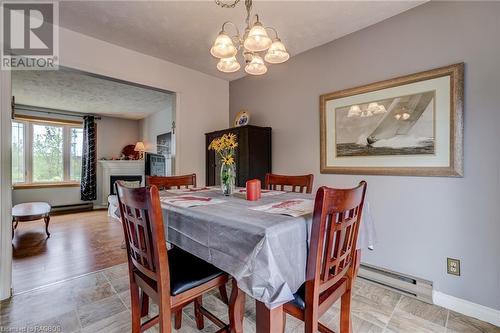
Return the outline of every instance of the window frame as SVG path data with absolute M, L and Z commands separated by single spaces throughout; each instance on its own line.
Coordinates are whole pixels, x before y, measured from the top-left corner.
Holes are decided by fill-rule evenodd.
M 71 150 L 71 129 L 76 128 L 83 129 L 83 123 L 56 119 L 23 116 L 21 117 L 15 117 L 11 122 L 21 123 L 24 127 L 23 136 L 24 144 L 24 167 L 25 169 L 24 182 L 19 182 L 13 183 L 13 188 L 32 188 L 55 187 L 65 187 L 80 186 L 81 181 L 71 180 L 70 178 Z M 58 127 L 62 128 L 63 140 L 63 145 L 62 149 L 63 153 L 63 181 L 47 182 L 33 182 L 33 125 L 50 126 Z
M 27 168 L 26 161 L 27 161 L 26 156 L 26 150 L 27 146 L 26 137 L 27 137 L 26 132 L 26 124 L 20 121 L 17 121 L 13 120 L 11 126 L 12 129 L 15 122 L 22 125 L 22 129 L 23 133 L 22 138 L 23 146 L 22 144 L 23 150 L 22 155 L 21 159 L 22 159 L 24 175 L 23 173 L 23 181 L 21 182 L 16 182 L 14 181 L 14 177 L 12 177 L 12 184 L 22 184 L 26 183 L 26 177 L 27 171 L 26 173 Z M 14 143 L 12 140 L 11 145 L 11 177 L 13 174 L 13 162 L 12 158 L 13 154 L 13 150 L 12 148 Z M 11 137 L 13 134 L 13 132 L 11 132 Z

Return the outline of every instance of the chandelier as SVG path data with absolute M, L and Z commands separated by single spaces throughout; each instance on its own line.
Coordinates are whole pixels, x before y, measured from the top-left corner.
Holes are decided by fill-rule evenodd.
M 271 27 L 264 27 L 260 21 L 257 13 L 251 18 L 252 0 L 245 0 L 246 12 L 247 12 L 245 33 L 241 36 L 237 25 L 230 21 L 223 22 L 222 29 L 215 40 L 210 52 L 214 57 L 220 59 L 216 66 L 218 70 L 225 73 L 232 73 L 238 71 L 241 67 L 236 57 L 239 51 L 242 50 L 242 55 L 245 61 L 245 72 L 252 75 L 261 75 L 267 72 L 266 62 L 272 64 L 279 64 L 287 61 L 290 57 L 284 45 L 279 38 L 276 30 Z M 234 8 L 240 0 L 235 0 L 231 3 L 224 2 L 221 0 L 215 0 L 216 4 L 224 8 Z M 228 25 L 234 27 L 236 34 L 231 37 L 226 31 Z M 269 38 L 268 30 L 274 34 L 274 39 Z

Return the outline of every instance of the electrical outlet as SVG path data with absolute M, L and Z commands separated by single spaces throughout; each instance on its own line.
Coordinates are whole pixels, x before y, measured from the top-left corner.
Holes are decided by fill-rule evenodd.
M 447 258 L 447 273 L 453 275 L 460 276 L 460 261 L 459 259 Z

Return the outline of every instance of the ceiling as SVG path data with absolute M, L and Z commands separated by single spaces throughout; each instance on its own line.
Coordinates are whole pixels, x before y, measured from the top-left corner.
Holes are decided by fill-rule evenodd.
M 69 29 L 146 54 L 160 58 L 228 80 L 234 80 L 245 75 L 244 70 L 231 74 L 220 73 L 216 69 L 217 60 L 210 55 L 209 50 L 224 21 L 231 20 L 239 25 L 240 30 L 244 28 L 245 10 L 243 0 L 233 9 L 220 8 L 211 0 L 203 1 L 60 1 L 60 24 Z M 425 1 L 260 1 L 254 0 L 253 12 L 258 13 L 264 25 L 276 27 L 291 56 L 295 55 L 376 23 L 426 2 Z
M 12 94 L 18 104 L 76 112 L 85 113 L 131 119 L 141 119 L 153 113 L 169 109 L 172 102 L 172 94 L 93 76 L 80 72 L 60 68 L 58 71 L 12 71 Z

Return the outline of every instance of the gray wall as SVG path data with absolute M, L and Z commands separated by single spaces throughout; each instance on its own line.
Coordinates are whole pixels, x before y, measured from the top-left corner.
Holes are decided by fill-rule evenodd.
M 364 262 L 431 280 L 438 291 L 500 310 L 500 212 L 499 208 L 500 172 L 499 126 L 500 120 L 500 3 L 433 2 L 421 6 L 380 23 L 294 57 L 283 65 L 272 65 L 264 77 L 246 77 L 230 83 L 230 121 L 242 107 L 251 111 L 251 124 L 273 126 L 273 172 L 294 174 L 314 172 L 315 186 L 324 185 L 346 187 L 354 185 L 361 179 L 367 179 L 369 190 L 368 195 L 377 229 L 378 243 L 374 252 L 365 251 L 363 255 Z M 326 175 L 319 174 L 319 95 L 330 92 L 455 63 L 466 62 L 465 101 L 465 178 L 453 178 Z M 446 275 L 446 257 L 460 258 L 462 262 L 462 277 Z

